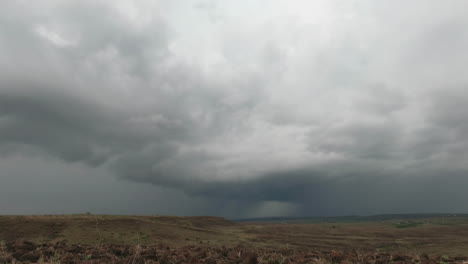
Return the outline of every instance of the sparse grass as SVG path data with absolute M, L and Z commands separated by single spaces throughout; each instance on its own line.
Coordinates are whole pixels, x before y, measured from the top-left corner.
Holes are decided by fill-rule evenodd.
M 288 224 L 262 223 L 233 223 L 220 218 L 204 217 L 129 216 L 72 215 L 74 216 L 0 216 L 0 240 L 11 241 L 19 238 L 41 243 L 66 240 L 71 244 L 96 245 L 146 245 L 165 244 L 172 246 L 194 245 L 207 247 L 220 245 L 233 246 L 240 244 L 255 248 L 280 248 L 295 249 L 306 248 L 329 249 L 369 249 L 390 252 L 398 251 L 422 253 L 436 253 L 454 255 L 468 255 L 468 218 L 458 218 L 422 220 L 386 221 L 369 222 Z
M 60 264 L 60 259 L 61 255 L 56 251 L 55 251 L 53 256 L 49 259 L 49 263 L 54 264 Z
M 423 225 L 423 223 L 422 222 L 410 221 L 404 221 L 396 223 L 393 225 L 397 228 L 410 228 L 417 227 Z
M 468 255 L 468 250 L 465 245 L 468 243 L 468 219 L 447 219 L 442 221 L 449 222 L 455 222 L 450 225 L 440 225 L 435 223 L 442 220 L 439 219 L 425 222 L 415 228 L 395 228 L 394 221 L 365 222 L 347 223 L 340 223 L 339 228 L 332 228 L 332 224 L 327 223 L 305 224 L 249 224 L 245 226 L 246 232 L 255 235 L 255 243 L 262 246 L 271 247 L 288 244 L 293 247 L 303 248 L 307 247 L 329 249 L 380 249 L 380 251 L 391 252 L 397 251 L 434 254 L 432 253 L 449 254 L 455 254 Z M 424 222 L 419 220 L 414 222 Z
M 196 244 L 200 241 L 230 245 L 236 245 L 239 241 L 239 236 L 245 236 L 242 232 L 239 225 L 221 218 L 209 217 L 178 217 L 128 216 L 117 216 L 75 215 L 73 216 L 0 216 L 0 239 L 11 241 L 20 238 L 39 243 L 52 242 L 66 240 L 70 243 L 91 245 L 108 244 L 135 245 L 167 244 L 175 246 L 191 244 Z

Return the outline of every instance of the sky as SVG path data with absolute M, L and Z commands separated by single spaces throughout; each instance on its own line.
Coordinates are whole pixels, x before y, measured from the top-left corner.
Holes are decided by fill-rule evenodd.
M 69 214 L 73 213 L 171 215 L 213 215 L 233 218 L 279 216 L 320 216 L 444 212 L 468 213 L 468 76 L 466 69 L 468 58 L 468 0 L 441 1 L 309 0 L 138 0 L 45 0 L 41 1 L 3 0 L 0 9 L 0 214 Z

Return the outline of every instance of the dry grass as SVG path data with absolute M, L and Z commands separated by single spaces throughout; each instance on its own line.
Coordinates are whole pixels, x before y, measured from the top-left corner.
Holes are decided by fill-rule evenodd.
M 0 239 L 11 241 L 19 239 L 24 239 L 39 243 L 54 242 L 66 240 L 70 243 L 91 244 L 114 244 L 129 245 L 166 244 L 175 246 L 180 245 L 217 243 L 232 245 L 239 242 L 238 236 L 232 234 L 239 230 L 235 223 L 217 217 L 205 217 L 129 216 L 110 216 L 77 215 L 73 216 L 0 216 Z
M 422 253 L 456 255 L 468 255 L 468 220 L 463 218 L 441 219 L 432 219 L 417 225 L 402 225 L 408 228 L 398 228 L 398 223 L 394 221 L 350 223 L 275 224 L 249 223 L 234 223 L 221 218 L 209 217 L 130 216 L 109 216 L 76 215 L 72 216 L 0 216 L 0 239 L 6 242 L 21 239 L 30 240 L 39 243 L 55 242 L 65 240 L 72 244 L 97 245 L 152 245 L 163 244 L 177 247 L 190 245 L 205 246 L 234 246 L 240 244 L 251 248 L 280 249 L 305 249 L 303 248 L 350 250 L 376 250 L 384 252 Z
M 325 249 L 343 249 L 376 250 L 390 252 L 441 254 L 458 255 L 456 254 L 468 255 L 468 219 L 433 219 L 422 224 L 405 228 L 398 228 L 394 221 L 351 223 L 339 223 L 289 224 L 251 224 L 244 227 L 247 234 L 254 235 L 257 244 L 268 247 L 274 247 L 280 245 L 287 245 L 300 248 L 311 247 Z

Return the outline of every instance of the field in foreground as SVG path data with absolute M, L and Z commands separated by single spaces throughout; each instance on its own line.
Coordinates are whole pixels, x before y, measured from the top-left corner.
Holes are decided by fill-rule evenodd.
M 79 260 L 85 263 L 159 263 L 164 264 L 187 263 L 253 263 L 257 261 L 261 263 L 349 263 L 438 263 L 463 262 L 468 254 L 468 218 L 462 217 L 437 218 L 399 219 L 372 221 L 345 221 L 301 223 L 296 222 L 250 223 L 236 223 L 221 218 L 211 217 L 126 216 L 110 216 L 76 215 L 74 216 L 0 216 L 0 263 L 11 263 L 15 260 L 24 261 L 41 261 L 51 263 L 75 263 Z

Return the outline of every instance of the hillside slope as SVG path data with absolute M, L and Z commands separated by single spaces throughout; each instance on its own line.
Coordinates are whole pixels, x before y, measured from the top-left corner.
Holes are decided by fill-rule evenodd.
M 217 243 L 229 245 L 239 242 L 240 238 L 238 234 L 237 224 L 222 218 L 214 217 L 185 217 L 163 216 L 112 216 L 75 215 L 71 216 L 0 216 L 0 240 L 9 241 L 24 239 L 40 243 L 53 242 L 65 240 L 73 244 L 144 244 L 159 244 L 180 245 Z

